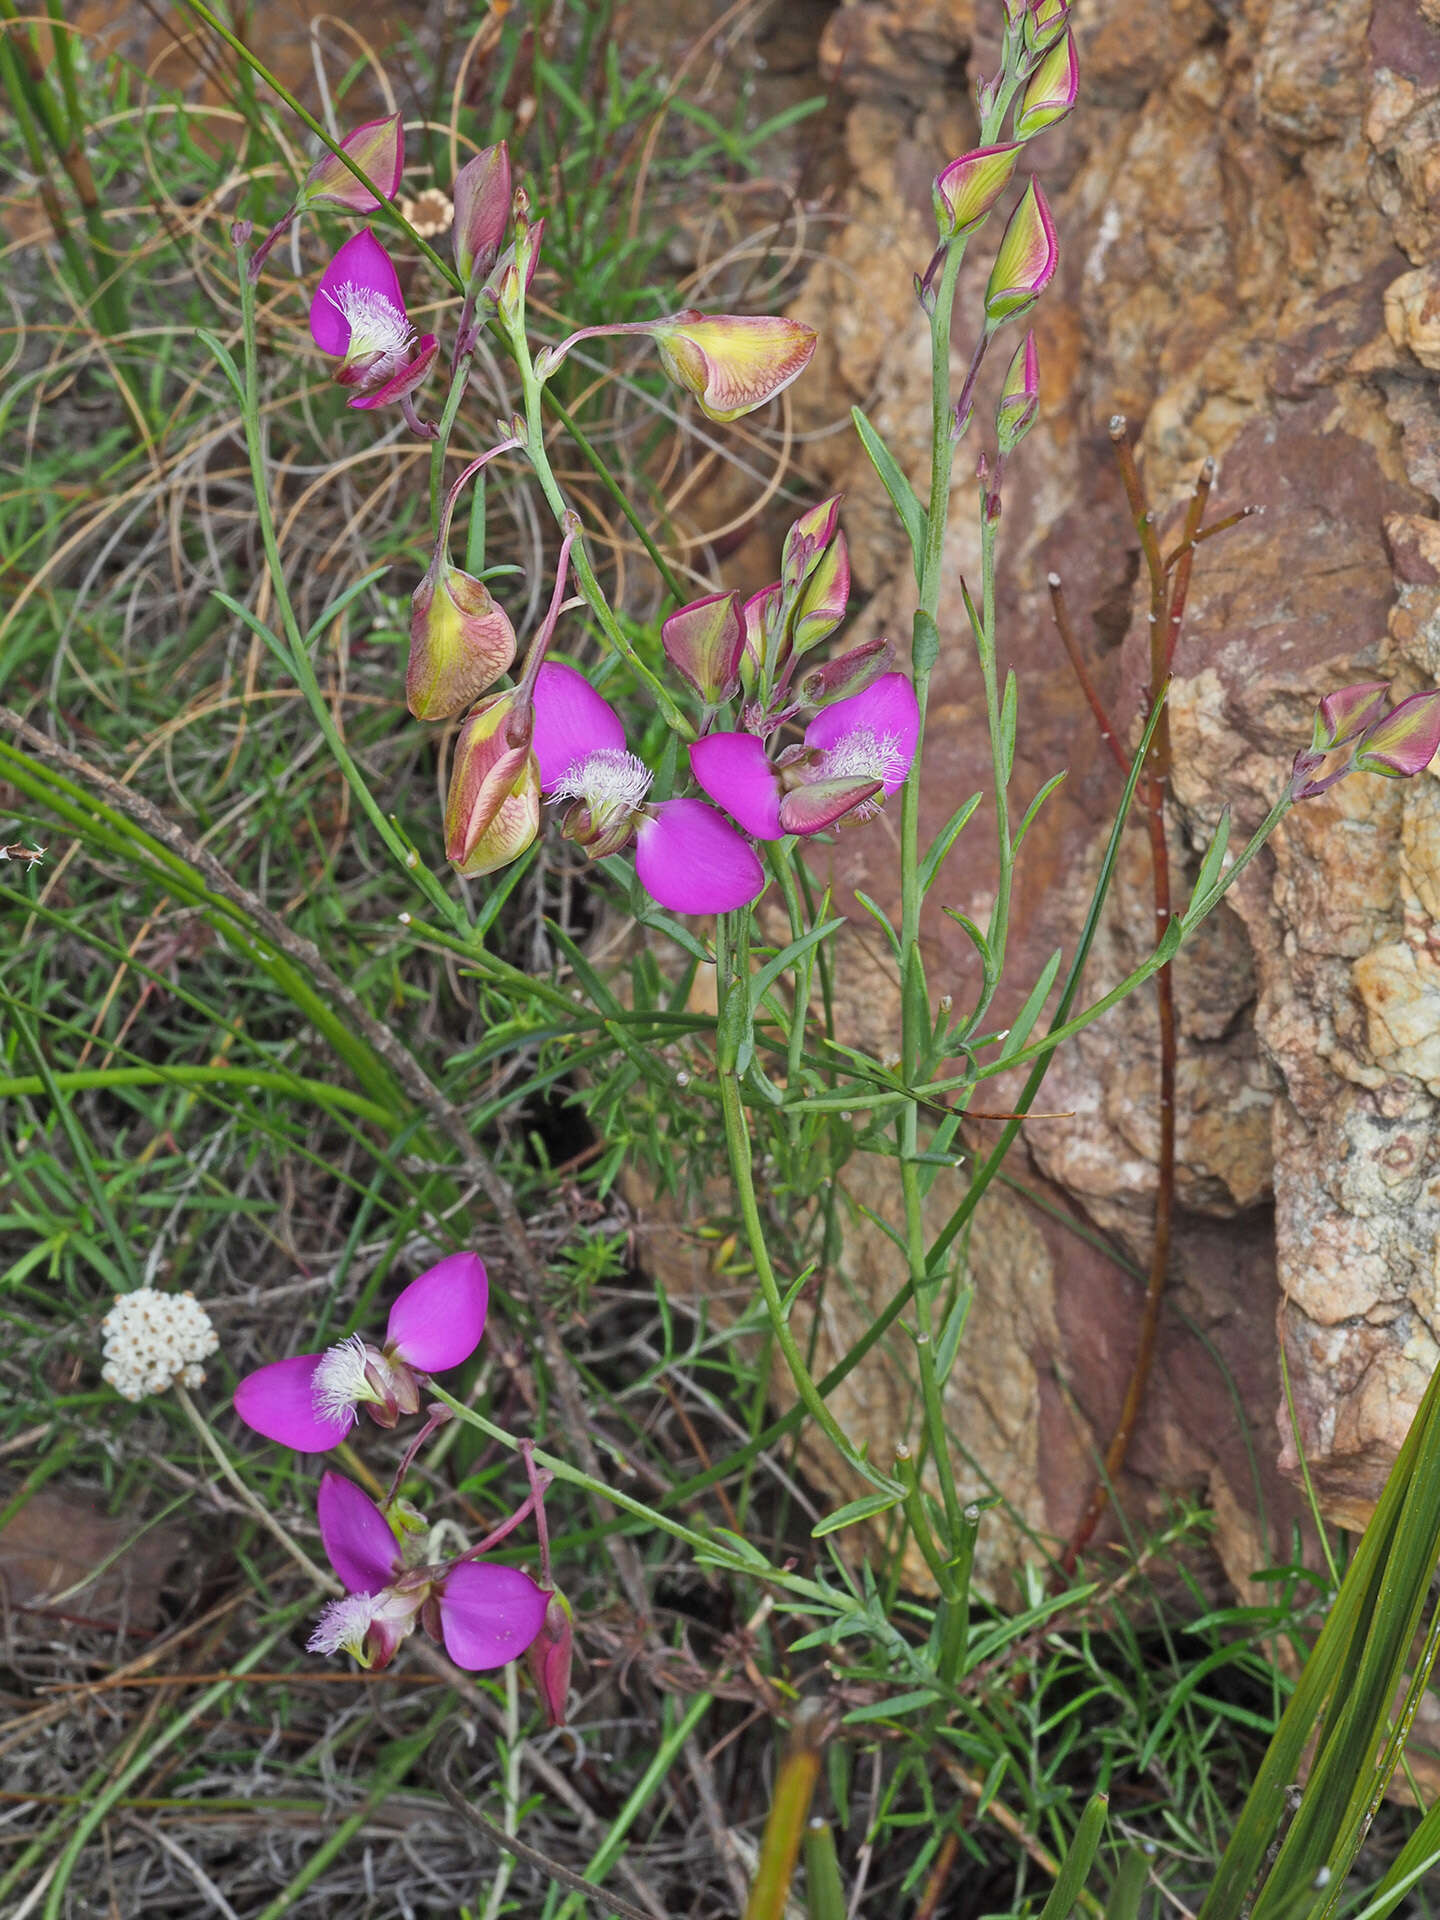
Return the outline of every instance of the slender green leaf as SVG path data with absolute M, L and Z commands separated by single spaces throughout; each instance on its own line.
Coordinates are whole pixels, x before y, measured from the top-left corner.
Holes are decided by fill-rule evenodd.
M 913 487 L 879 434 L 859 407 L 851 408 L 851 417 L 862 444 L 893 504 L 910 543 L 917 587 L 921 584 L 929 518 Z

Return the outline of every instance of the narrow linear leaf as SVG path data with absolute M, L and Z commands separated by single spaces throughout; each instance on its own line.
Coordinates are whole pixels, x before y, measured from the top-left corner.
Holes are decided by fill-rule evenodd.
M 900 1503 L 901 1493 L 877 1492 L 849 1503 L 826 1516 L 811 1529 L 812 1538 L 820 1538 L 890 1510 Z
M 1063 955 L 1063 950 L 1057 948 L 1047 962 L 1026 1000 L 1016 1016 L 1001 1050 L 999 1058 L 1002 1062 L 1021 1050 L 1027 1041 L 1053 986 Z
M 861 408 L 856 406 L 851 408 L 851 418 L 863 446 L 889 496 L 909 540 L 917 585 L 921 584 L 923 560 L 928 534 L 928 516 L 913 487 L 886 445 Z

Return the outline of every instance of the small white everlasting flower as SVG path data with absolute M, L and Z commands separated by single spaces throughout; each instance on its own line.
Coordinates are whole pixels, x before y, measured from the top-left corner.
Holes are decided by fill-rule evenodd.
M 190 1293 L 167 1293 L 147 1286 L 119 1295 L 102 1323 L 104 1361 L 101 1378 L 131 1402 L 165 1390 L 177 1381 L 188 1388 L 199 1388 L 205 1377 L 200 1363 L 219 1348 L 219 1339 L 207 1314 Z

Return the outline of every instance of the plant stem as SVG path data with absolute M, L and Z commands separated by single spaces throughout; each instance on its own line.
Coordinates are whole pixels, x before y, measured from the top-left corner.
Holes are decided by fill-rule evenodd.
M 748 1246 L 776 1342 L 787 1363 L 795 1389 L 812 1419 L 849 1465 L 871 1484 L 880 1489 L 898 1490 L 862 1457 L 826 1405 L 793 1332 L 769 1254 L 766 1231 L 759 1212 L 753 1180 L 752 1147 L 740 1087 L 738 1063 L 726 1057 L 725 1035 L 744 1011 L 742 1002 L 749 989 L 748 974 L 736 973 L 726 914 L 717 919 L 717 982 L 720 1006 L 718 1027 L 717 1072 L 728 1157 Z
M 244 348 L 243 425 L 255 497 L 257 519 L 270 580 L 288 646 L 292 673 L 347 783 L 399 867 L 411 877 L 430 903 L 459 931 L 468 932 L 470 923 L 464 906 L 449 893 L 398 832 L 380 808 L 349 751 L 322 692 L 296 618 L 281 557 L 269 498 L 265 427 L 259 397 L 258 357 L 255 322 L 255 291 L 241 257 L 238 276 Z
M 956 287 L 964 243 L 948 248 L 938 284 L 931 324 L 932 439 L 927 531 L 912 649 L 912 672 L 919 717 L 916 751 L 902 794 L 901 835 L 901 951 L 902 961 L 901 1072 L 908 1085 L 919 1077 L 919 1061 L 930 1040 L 931 1020 L 928 998 L 922 1003 L 919 939 L 922 900 L 919 841 L 919 796 L 929 683 L 938 654 L 938 612 L 954 450 L 950 396 L 951 327 Z M 915 1313 L 925 1447 L 938 1475 L 950 1544 L 957 1542 L 962 1522 L 945 1424 L 942 1389 L 933 1364 L 934 1298 L 940 1282 L 927 1258 L 922 1173 L 915 1160 L 919 1138 L 919 1107 L 907 1102 L 899 1116 L 898 1137 L 907 1258 Z
M 576 539 L 570 560 L 582 595 L 611 647 L 621 656 L 653 696 L 671 729 L 687 740 L 695 739 L 695 731 L 657 675 L 641 660 L 610 607 L 592 567 L 583 539 Z M 556 479 L 545 444 L 542 385 L 536 375 L 525 332 L 523 301 L 508 328 L 511 351 L 521 379 L 525 408 L 526 430 L 525 451 L 556 520 L 562 521 L 570 510 Z

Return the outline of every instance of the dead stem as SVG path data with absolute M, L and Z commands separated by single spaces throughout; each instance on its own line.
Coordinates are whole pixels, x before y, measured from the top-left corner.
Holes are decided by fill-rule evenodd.
M 1079 1557 L 1093 1536 L 1126 1460 L 1153 1367 L 1172 1242 L 1176 1176 L 1177 1023 L 1172 964 L 1167 961 L 1155 976 L 1159 1045 L 1159 1137 L 1154 1222 L 1138 1343 L 1120 1412 L 1089 1500 L 1061 1555 L 1059 1565 L 1063 1576 L 1073 1576 Z M 1170 673 L 1185 614 L 1195 551 L 1203 540 L 1246 517 L 1254 509 L 1246 508 L 1206 527 L 1202 523 L 1215 477 L 1215 461 L 1207 457 L 1192 489 L 1180 541 L 1168 558 L 1162 557 L 1124 416 L 1115 416 L 1109 427 L 1128 504 L 1145 559 L 1150 588 L 1148 622 L 1150 672 L 1145 711 L 1153 713 Z M 1165 808 L 1171 769 L 1171 745 L 1168 714 L 1163 712 L 1153 737 L 1140 789 L 1150 846 L 1155 940 L 1159 943 L 1169 929 L 1173 909 Z M 1105 740 L 1126 764 L 1071 631 L 1057 575 L 1049 576 L 1055 620 L 1080 685 Z

